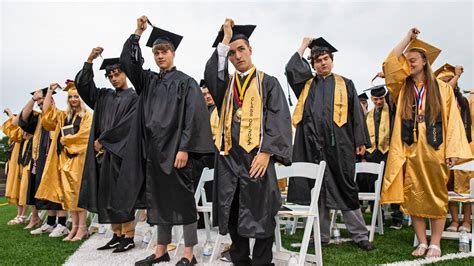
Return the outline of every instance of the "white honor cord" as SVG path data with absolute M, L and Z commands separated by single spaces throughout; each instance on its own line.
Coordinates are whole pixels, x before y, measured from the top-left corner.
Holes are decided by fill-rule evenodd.
M 262 133 L 264 129 L 263 124 L 264 119 L 263 118 L 263 104 L 264 106 L 263 97 L 263 90 L 261 89 L 260 76 L 258 71 L 256 71 L 257 81 L 258 88 L 260 95 L 262 103 L 261 104 L 261 115 L 260 117 L 261 121 L 260 138 L 260 144 L 259 146 L 258 153 L 260 153 L 263 141 L 263 133 Z

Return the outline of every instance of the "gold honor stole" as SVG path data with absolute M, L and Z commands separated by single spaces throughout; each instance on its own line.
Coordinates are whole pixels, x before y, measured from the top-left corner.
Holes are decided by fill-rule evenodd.
M 343 78 L 339 75 L 333 73 L 335 80 L 335 87 L 333 105 L 333 120 L 338 127 L 342 127 L 347 121 L 348 106 L 347 91 L 345 82 Z M 313 77 L 306 82 L 304 87 L 301 93 L 294 111 L 292 118 L 292 123 L 295 128 L 301 121 L 303 116 L 305 102 L 309 92 L 312 82 L 314 79 Z
M 219 118 L 217 108 L 214 108 L 214 109 L 211 113 L 210 119 L 211 129 L 213 137 L 213 141 L 214 140 L 216 139 L 216 135 L 218 131 L 219 127 Z
M 383 155 L 389 150 L 390 136 L 390 127 L 389 108 L 386 102 L 382 109 L 380 124 L 379 126 L 378 147 L 375 146 L 376 141 L 375 138 L 375 125 L 374 116 L 375 108 L 368 113 L 367 120 L 367 124 L 370 140 L 372 146 L 366 151 L 372 154 L 377 148 Z
M 257 71 L 256 77 L 251 81 L 243 99 L 239 140 L 239 145 L 248 153 L 255 148 L 260 146 L 261 137 L 262 107 L 262 82 L 264 73 L 260 71 Z M 228 85 L 224 98 L 224 102 L 221 108 L 221 115 L 218 128 L 215 139 L 215 144 L 218 150 L 221 151 L 222 141 L 222 134 L 224 139 L 224 150 L 223 155 L 228 155 L 232 145 L 231 129 L 233 112 L 234 91 L 233 87 L 235 82 L 235 75 L 230 77 L 231 82 Z

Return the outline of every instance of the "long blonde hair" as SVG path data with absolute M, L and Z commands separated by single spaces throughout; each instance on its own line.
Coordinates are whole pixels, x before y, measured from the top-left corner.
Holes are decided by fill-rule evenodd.
M 410 52 L 418 52 L 426 63 L 423 68 L 423 70 L 425 77 L 425 84 L 426 106 L 429 107 L 429 111 L 428 115 L 430 124 L 434 124 L 436 121 L 436 119 L 441 112 L 441 97 L 438 84 L 432 70 L 428 60 L 424 51 L 420 49 L 410 49 Z M 416 102 L 416 97 L 413 89 L 415 84 L 413 79 L 410 75 L 405 81 L 403 93 L 403 99 L 401 107 L 402 117 L 405 120 L 412 120 L 413 116 L 412 111 L 413 103 Z
M 67 103 L 67 107 L 66 111 L 67 115 L 67 121 L 71 121 L 74 116 L 74 109 L 72 108 L 71 107 L 69 103 L 69 96 L 70 96 L 72 92 L 70 90 L 68 93 Z M 81 110 L 77 113 L 78 116 L 82 118 L 85 114 L 87 112 L 85 104 L 79 94 L 78 94 L 80 102 L 80 106 Z M 73 90 L 76 92 L 77 94 L 77 90 Z

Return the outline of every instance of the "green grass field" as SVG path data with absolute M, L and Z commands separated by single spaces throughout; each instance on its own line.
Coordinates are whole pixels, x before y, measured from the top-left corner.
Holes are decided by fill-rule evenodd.
M 0 206 L 0 265 L 60 265 L 64 263 L 66 259 L 78 249 L 82 242 L 62 242 L 62 238 L 49 238 L 47 234 L 39 235 L 31 235 L 28 230 L 23 230 L 24 225 L 7 225 L 7 222 L 16 215 L 16 205 Z M 5 198 L 0 198 L 0 204 L 6 202 Z
M 50 238 L 46 235 L 34 236 L 30 235 L 28 231 L 23 230 L 24 225 L 10 226 L 6 225 L 7 221 L 16 215 L 16 208 L 13 204 L 12 205 L 0 206 L 0 265 L 60 265 L 64 263 L 68 257 L 76 251 L 82 243 L 78 242 L 62 242 L 60 238 Z M 364 252 L 351 243 L 346 243 L 339 245 L 331 245 L 323 247 L 323 260 L 325 265 L 371 265 L 415 259 L 409 255 L 412 250 L 413 230 L 407 227 L 401 230 L 388 229 L 388 223 L 383 236 L 376 235 L 374 243 L 377 248 L 370 252 Z M 283 243 L 286 248 L 293 251 L 297 251 L 300 249 L 290 247 L 291 243 L 297 243 L 301 241 L 303 230 L 298 230 L 296 234 L 291 236 L 283 235 Z M 442 244 L 443 254 L 458 252 L 458 242 L 454 240 L 443 240 Z M 436 265 L 474 265 L 474 258 L 468 258 L 443 262 Z M 347 232 L 343 230 L 341 236 L 348 237 Z M 0 204 L 7 202 L 4 198 L 0 198 Z M 310 249 L 310 253 L 314 253 L 314 249 Z

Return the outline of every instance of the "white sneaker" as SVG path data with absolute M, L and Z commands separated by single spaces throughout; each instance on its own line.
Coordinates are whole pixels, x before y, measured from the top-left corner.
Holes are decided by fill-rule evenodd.
M 30 234 L 35 235 L 41 234 L 44 233 L 51 233 L 53 231 L 54 227 L 45 223 L 40 227 L 34 230 L 30 231 Z
M 60 225 L 62 224 L 57 224 L 56 226 L 49 235 L 49 237 L 60 237 L 69 234 L 69 231 L 66 226 Z

